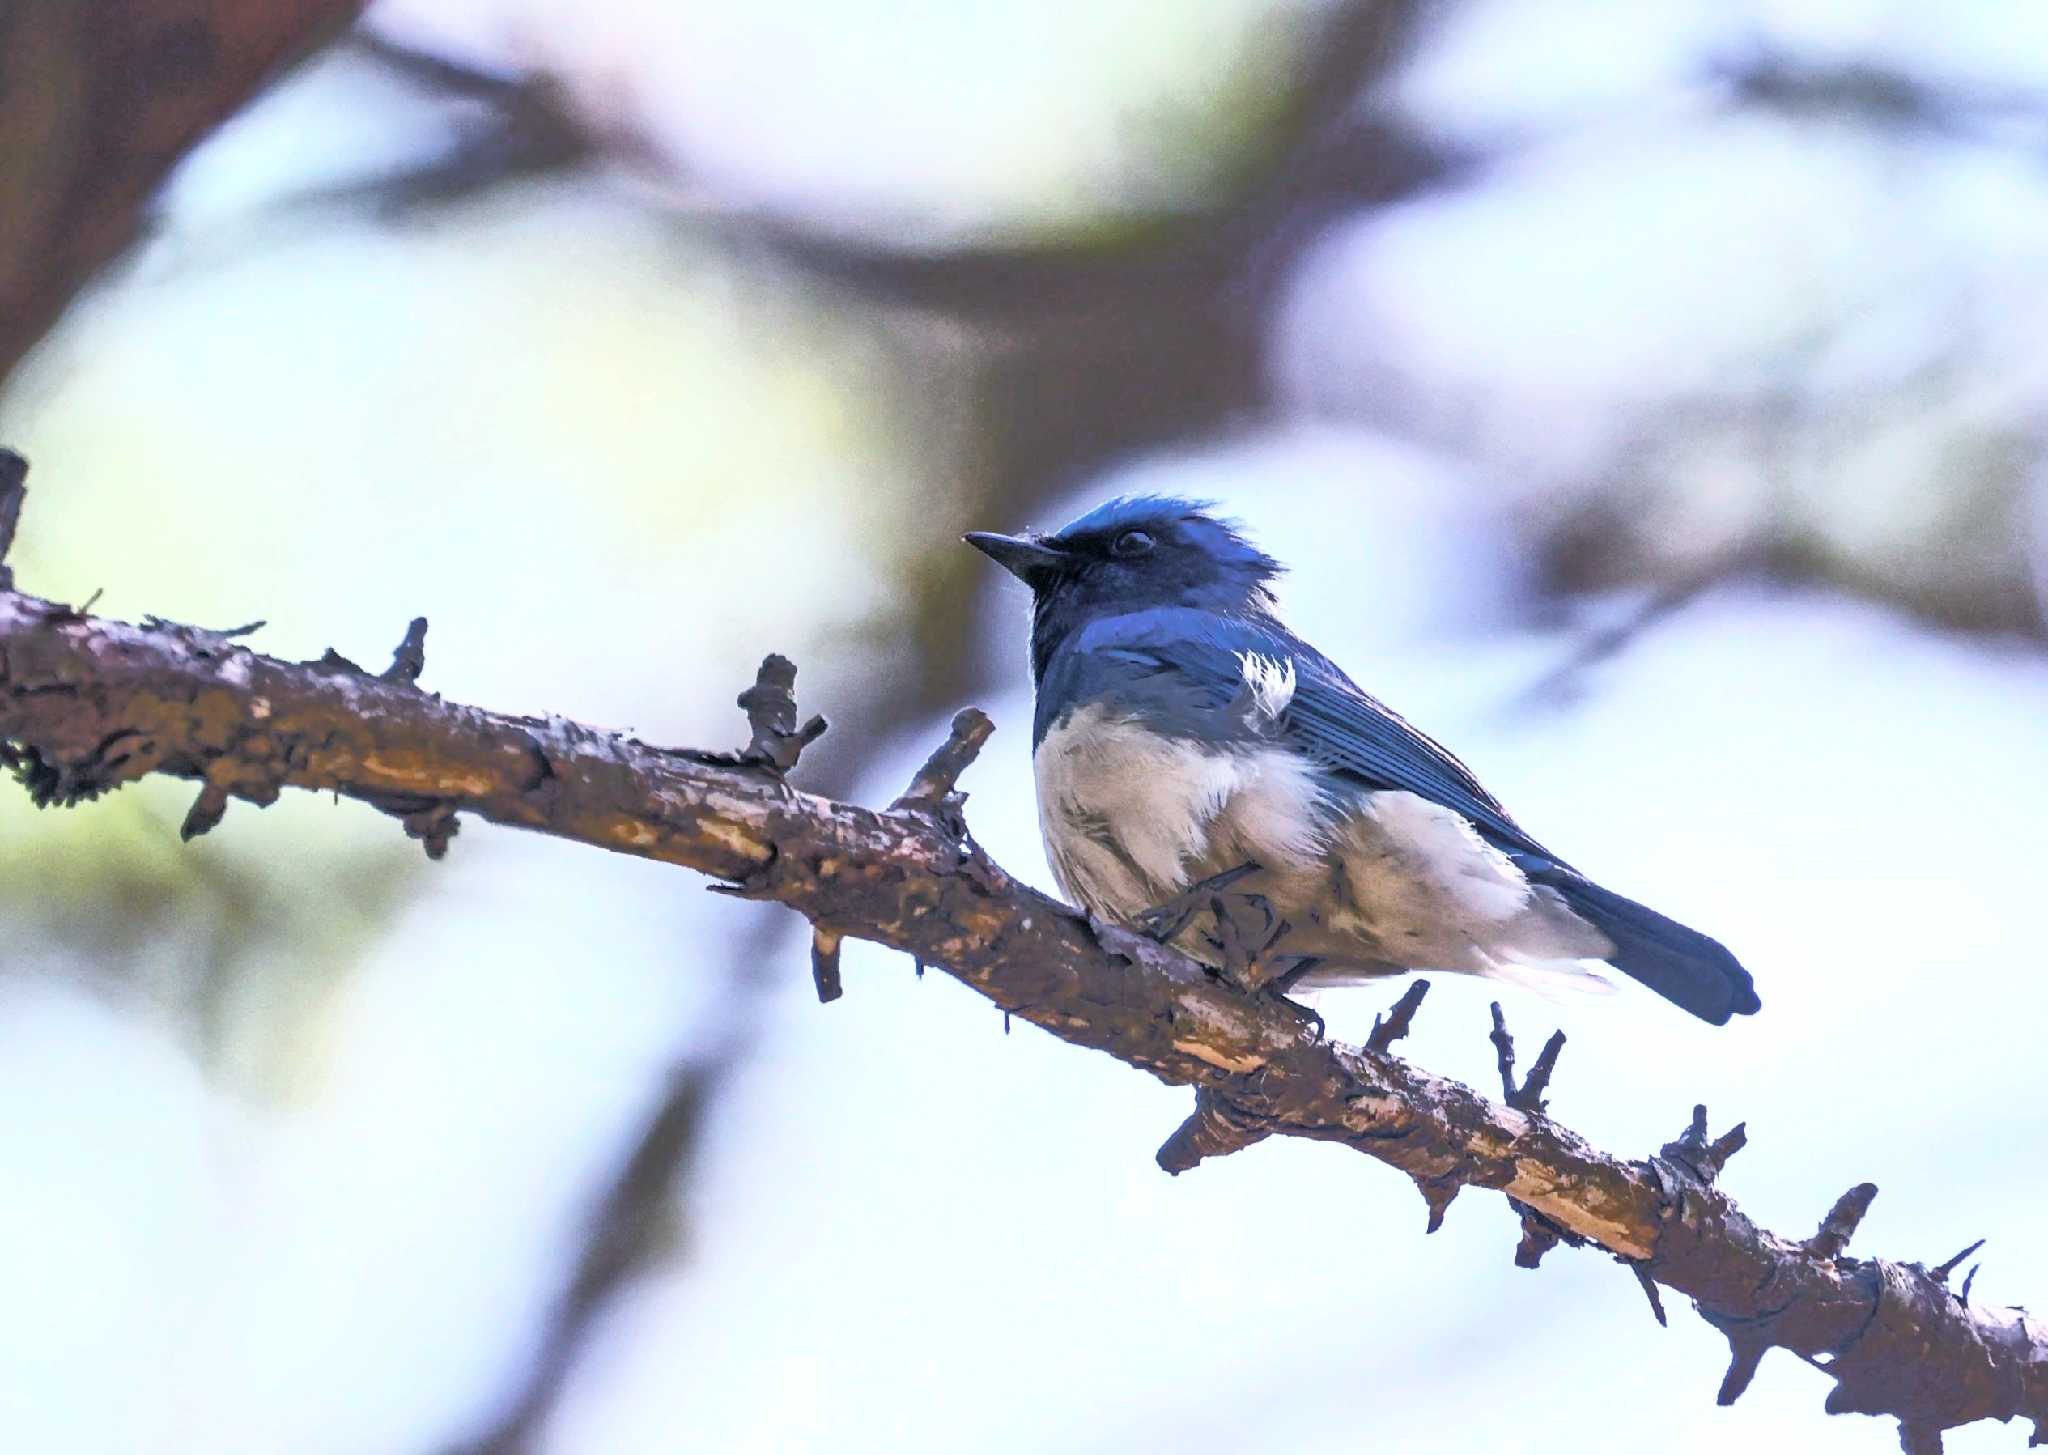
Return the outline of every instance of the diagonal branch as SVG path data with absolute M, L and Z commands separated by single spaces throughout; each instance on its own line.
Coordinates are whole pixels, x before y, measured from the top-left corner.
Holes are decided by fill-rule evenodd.
M 1541 1114 L 1495 1103 L 1390 1055 L 1318 1040 L 1285 1001 L 1237 992 L 1179 953 L 1134 935 L 1095 930 L 1067 908 L 1015 881 L 963 834 L 958 816 L 918 806 L 885 812 L 815 797 L 783 782 L 780 762 L 665 749 L 556 718 L 516 717 L 443 701 L 395 675 L 373 676 L 335 657 L 299 664 L 262 656 L 230 636 L 162 622 L 131 626 L 9 590 L 0 594 L 0 753 L 40 804 L 73 803 L 153 772 L 197 780 L 208 815 L 237 798 L 265 804 L 286 787 L 334 792 L 416 823 L 459 813 L 694 869 L 805 913 L 824 935 L 867 938 L 944 969 L 1013 1015 L 1173 1083 L 1197 1087 L 1216 1127 L 1340 1142 L 1400 1169 L 1442 1198 L 1461 1185 L 1495 1189 L 1697 1303 L 1735 1351 L 1723 1398 L 1739 1393 L 1765 1348 L 1786 1348 L 1823 1366 L 1836 1383 L 1827 1407 L 1896 1417 L 1912 1450 L 1936 1448 L 1940 1430 L 1979 1419 L 2029 1416 L 2048 1435 L 2048 1327 L 2022 1314 L 1962 1300 L 1919 1265 L 1844 1257 L 1853 1222 L 1831 1217 L 1831 1234 L 1804 1244 L 1758 1229 L 1700 1167 L 1671 1154 L 1632 1160 L 1608 1156 Z M 967 749 L 945 764 L 945 792 Z

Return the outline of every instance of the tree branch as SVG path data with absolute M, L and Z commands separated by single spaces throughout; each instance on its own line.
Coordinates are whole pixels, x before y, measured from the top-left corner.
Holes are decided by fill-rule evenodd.
M 500 715 L 424 694 L 401 672 L 372 676 L 335 657 L 299 664 L 262 656 L 228 635 L 154 620 L 134 627 L 12 591 L 0 592 L 0 753 L 40 804 L 72 803 L 154 772 L 202 783 L 195 819 L 212 821 L 234 799 L 267 804 L 285 786 L 338 793 L 414 824 L 465 815 L 700 870 L 747 897 L 779 900 L 811 918 L 822 940 L 864 937 L 946 970 L 1017 1018 L 1200 1093 L 1196 1116 L 1160 1155 L 1180 1167 L 1277 1133 L 1343 1143 L 1415 1177 L 1437 1216 L 1457 1187 L 1495 1188 L 1570 1234 L 1621 1256 L 1639 1275 L 1690 1297 L 1732 1344 L 1723 1401 L 1738 1396 L 1766 1348 L 1788 1348 L 1836 1380 L 1827 1408 L 1896 1417 L 1908 1449 L 1938 1449 L 1940 1430 L 1983 1418 L 2035 1420 L 2035 1443 L 2048 1442 L 2048 1327 L 2020 1313 L 1971 1304 L 1917 1264 L 1844 1257 L 1857 1209 L 1837 1209 L 1816 1239 L 1802 1243 L 1756 1228 L 1713 1180 L 1740 1139 L 1705 1140 L 1705 1116 L 1657 1157 L 1609 1157 L 1539 1112 L 1503 1106 L 1382 1052 L 1322 1041 L 1283 1000 L 1240 994 L 1179 953 L 1136 935 L 1097 925 L 1012 879 L 966 836 L 951 784 L 983 734 L 978 717 L 956 722 L 954 743 L 918 781 L 948 812 L 920 796 L 886 813 L 803 793 L 782 780 L 796 719 L 777 665 L 750 696 L 773 707 L 755 727 L 755 752 L 735 756 L 665 749 L 561 719 Z

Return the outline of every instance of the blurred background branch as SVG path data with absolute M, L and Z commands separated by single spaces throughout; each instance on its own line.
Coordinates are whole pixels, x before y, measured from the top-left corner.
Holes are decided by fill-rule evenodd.
M 142 0 L 56 0 L 52 3 L 10 7 L 0 18 L 0 57 L 7 83 L 0 87 L 0 137 L 7 139 L 0 171 L 0 382 L 56 320 L 75 292 L 126 249 L 142 229 L 155 192 L 177 160 L 292 62 L 350 25 L 363 0 L 287 0 L 259 6 L 212 0 L 160 4 Z
M 16 562 L 44 594 L 225 624 L 268 615 L 270 651 L 379 660 L 407 617 L 435 617 L 434 686 L 698 742 L 730 718 L 724 688 L 772 645 L 795 651 L 838 711 L 806 774 L 835 793 L 892 794 L 934 718 L 1020 682 L 1014 601 L 984 589 L 959 530 L 1047 523 L 1115 487 L 1221 496 L 1302 568 L 1291 599 L 1372 678 L 1554 822 L 1671 897 L 1787 964 L 1857 964 L 1852 1005 L 1816 982 L 1740 1045 L 1577 1031 L 1592 1083 L 1668 1090 L 1574 1109 L 1610 1145 L 1648 1145 L 1650 1107 L 1720 1083 L 1780 1106 L 1827 1105 L 1896 1029 L 1882 1009 L 1934 974 L 1983 986 L 1970 1075 L 1862 1091 L 1870 1125 L 1903 1129 L 1854 1151 L 1896 1187 L 1875 1216 L 1933 1222 L 1960 1177 L 2010 1279 L 2027 1281 L 2032 1200 L 1968 1166 L 1922 1120 L 2013 1138 L 1997 1087 L 2040 992 L 2017 917 L 2034 835 L 2048 508 L 2044 479 L 2047 33 L 2013 7 L 1645 5 L 1310 0 L 903 7 L 383 0 L 345 33 L 346 6 L 17 5 L 0 17 L 0 425 L 54 473 Z M 918 1449 L 903 1409 L 982 1448 L 1320 1448 L 1354 1426 L 1359 1368 L 1408 1396 L 1454 1367 L 1502 1392 L 1497 1413 L 1457 1401 L 1474 1446 L 1514 1449 L 1538 1409 L 1597 1439 L 1527 1341 L 1485 1341 L 1499 1295 L 1452 1221 L 1403 1272 L 1325 1242 L 1314 1288 L 1258 1245 L 1213 1268 L 1208 1297 L 1254 1299 L 1307 1332 L 1282 1370 L 1222 1369 L 1141 1286 L 1174 1279 L 1192 1238 L 1356 1191 L 1266 1145 L 1168 1194 L 1118 1180 L 1166 1110 L 1012 1037 L 990 1058 L 971 1006 L 869 974 L 831 1022 L 811 1013 L 800 948 L 752 906 L 679 903 L 667 881 L 492 835 L 434 868 L 367 816 L 291 799 L 180 849 L 185 796 L 144 784 L 62 816 L 0 806 L 0 1032 L 25 1118 L 0 1143 L 20 1198 L 0 1232 L 0 1275 L 24 1314 L 0 1329 L 0 1437 L 26 1448 L 84 1448 L 77 1409 L 97 1409 L 106 1448 L 420 1448 L 644 1449 L 670 1440 L 677 1407 L 720 1444 Z M 1028 1287 L 949 1239 L 948 1200 L 1041 1223 L 1096 1208 L 1090 1243 Z M 1028 785 L 999 739 L 977 826 L 1008 864 L 1036 863 Z M 861 1189 L 834 1210 L 861 1259 L 783 1229 L 786 1167 Z M 1089 1423 L 1078 1431 L 984 1377 L 1052 1349 Z M 1769 1437 L 1804 1387 L 1769 1370 L 1700 1448 Z M 1829 1195 L 1809 1157 L 1759 1147 L 1751 1173 L 1790 1219 Z M 1414 1309 L 1396 1340 L 1331 1318 L 1327 1287 L 1370 1287 Z M 1647 1399 L 1693 1378 L 1700 1354 L 1620 1337 Z M 1388 1443 L 1442 1444 L 1427 1400 L 1376 1399 Z M 125 1428 L 92 1390 L 116 1378 L 176 1428 Z M 1089 1130 L 1036 1157 L 984 1154 L 1040 1136 L 1066 1110 Z M 591 621 L 668 622 L 668 642 L 592 642 Z M 885 1052 L 924 1026 L 928 1056 L 971 1059 L 971 1079 Z M 829 1108 L 809 1078 L 749 1075 L 761 1059 L 829 1070 Z M 169 1347 L 181 1387 L 235 1397 L 149 1395 Z M 1418 1057 L 1455 1067 L 1469 1037 L 1449 1030 Z M 838 1160 L 849 1144 L 894 1169 L 886 1184 Z M 933 1090 L 996 1077 L 986 1103 Z M 343 1368 L 362 1397 L 321 1411 Z M 562 695 L 531 701 L 537 657 Z M 718 972 L 677 977 L 678 946 Z M 1597 1323 L 1555 1348 L 1603 1348 Z

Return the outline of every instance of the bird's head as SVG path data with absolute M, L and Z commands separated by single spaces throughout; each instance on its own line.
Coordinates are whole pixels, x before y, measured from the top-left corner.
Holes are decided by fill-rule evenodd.
M 975 531 L 963 538 L 1028 585 L 1042 609 L 1049 604 L 1082 617 L 1162 606 L 1191 606 L 1234 615 L 1270 608 L 1269 582 L 1282 571 L 1279 563 L 1250 543 L 1233 524 L 1210 514 L 1206 503 L 1161 496 L 1122 496 L 1097 507 L 1052 534 L 1006 535 Z
M 1168 496 L 1122 496 L 1097 507 L 1052 534 L 1006 535 L 976 531 L 963 538 L 1029 586 L 1034 595 L 1033 666 L 1041 674 L 1054 647 L 1065 635 L 1097 618 L 1161 607 L 1190 607 L 1232 616 L 1262 615 L 1274 605 L 1268 584 L 1283 570 L 1279 563 L 1250 543 L 1233 524 L 1211 514 L 1207 504 Z

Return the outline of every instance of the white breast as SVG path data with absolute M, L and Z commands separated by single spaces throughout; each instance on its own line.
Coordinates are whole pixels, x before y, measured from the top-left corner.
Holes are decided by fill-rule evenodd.
M 1318 791 L 1306 766 L 1296 755 L 1268 745 L 1222 749 L 1161 735 L 1098 704 L 1077 709 L 1045 735 L 1034 756 L 1041 826 L 1050 863 L 1063 892 L 1082 906 L 1103 916 L 1125 920 L 1168 899 L 1192 880 L 1248 860 L 1274 867 L 1298 863 L 1318 853 Z

